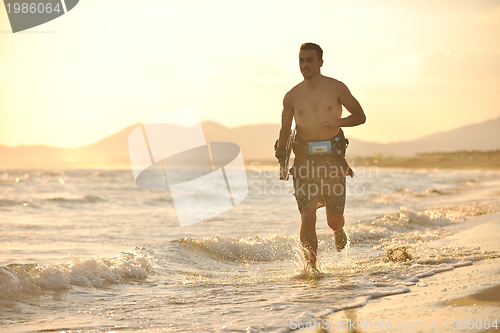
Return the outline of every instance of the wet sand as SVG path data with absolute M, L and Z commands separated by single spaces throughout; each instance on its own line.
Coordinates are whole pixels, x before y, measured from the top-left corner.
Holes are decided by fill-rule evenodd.
M 500 257 L 492 259 L 476 260 L 472 265 L 458 268 L 420 279 L 418 283 L 410 287 L 411 292 L 378 299 L 370 300 L 366 306 L 337 312 L 323 319 L 321 328 L 299 330 L 303 332 L 348 332 L 352 333 L 373 332 L 500 332 Z M 458 247 L 479 248 L 484 251 L 500 251 L 500 212 L 474 218 L 459 226 L 450 226 L 458 231 L 457 233 L 428 244 L 434 247 Z M 490 327 L 496 321 L 499 329 Z

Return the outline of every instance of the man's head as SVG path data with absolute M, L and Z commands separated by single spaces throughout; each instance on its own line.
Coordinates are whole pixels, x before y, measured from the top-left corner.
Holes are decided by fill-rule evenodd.
M 314 43 L 310 43 L 310 42 L 308 43 L 303 43 L 300 47 L 300 51 L 305 50 L 315 50 L 317 54 L 318 60 L 318 61 L 322 61 L 323 51 L 320 46 Z
M 317 74 L 320 74 L 320 69 L 323 64 L 323 58 L 322 60 L 323 51 L 319 45 L 312 43 L 305 43 L 301 45 L 299 55 L 299 64 L 301 72 L 304 78 L 309 78 Z

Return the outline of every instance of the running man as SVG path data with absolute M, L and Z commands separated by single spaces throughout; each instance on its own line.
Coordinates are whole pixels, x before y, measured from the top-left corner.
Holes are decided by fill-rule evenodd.
M 323 51 L 319 45 L 312 43 L 305 43 L 300 46 L 299 64 L 304 80 L 291 89 L 285 96 L 283 102 L 282 122 L 277 146 L 276 155 L 280 164 L 280 180 L 286 179 L 284 172 L 286 143 L 290 133 L 293 118 L 295 118 L 297 133 L 293 148 L 295 155 L 294 165 L 290 171 L 293 177 L 294 193 L 301 216 L 300 239 L 308 265 L 315 270 L 318 245 L 316 230 L 316 209 L 326 206 L 327 224 L 334 232 L 337 251 L 343 250 L 347 244 L 347 236 L 343 228 L 345 223 L 344 216 L 346 190 L 346 175 L 354 175 L 344 159 L 347 142 L 340 127 L 351 127 L 365 123 L 366 117 L 360 104 L 353 96 L 345 84 L 335 79 L 322 75 L 320 70 L 323 64 Z M 342 105 L 351 115 L 342 118 Z

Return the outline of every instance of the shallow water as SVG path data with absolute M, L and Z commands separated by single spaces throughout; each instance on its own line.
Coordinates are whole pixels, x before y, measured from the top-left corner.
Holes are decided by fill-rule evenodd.
M 326 225 L 324 208 L 318 210 L 318 221 L 320 274 L 306 273 L 298 239 L 299 215 L 294 198 L 291 194 L 292 184 L 278 181 L 273 170 L 254 167 L 248 171 L 249 194 L 246 200 L 235 208 L 215 218 L 183 228 L 179 226 L 171 196 L 167 191 L 141 189 L 135 185 L 130 171 L 108 170 L 0 170 L 0 329 L 7 331 L 161 331 L 184 332 L 213 331 L 255 331 L 272 332 L 289 331 L 291 320 L 317 319 L 340 309 L 363 305 L 370 299 L 409 291 L 408 287 L 426 276 L 497 256 L 477 248 L 432 248 L 426 242 L 444 237 L 452 232 L 444 226 L 460 223 L 471 217 L 500 210 L 500 172 L 479 170 L 456 171 L 452 170 L 356 169 L 356 177 L 348 180 L 348 195 L 345 215 L 350 244 L 347 250 L 337 253 L 331 232 Z

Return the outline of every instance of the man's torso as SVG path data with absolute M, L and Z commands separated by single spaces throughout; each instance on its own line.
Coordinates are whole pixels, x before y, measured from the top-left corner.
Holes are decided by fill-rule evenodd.
M 339 100 L 338 81 L 332 78 L 324 77 L 323 82 L 315 89 L 308 89 L 303 81 L 290 91 L 293 110 L 297 128 L 297 134 L 305 140 L 310 141 L 317 141 L 326 140 L 336 135 L 339 131 L 339 127 L 323 126 L 319 117 L 331 117 L 337 119 L 341 118 L 342 112 L 342 106 Z

